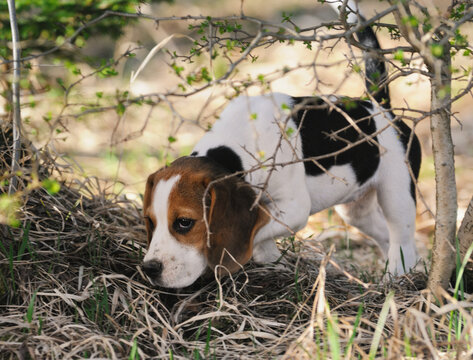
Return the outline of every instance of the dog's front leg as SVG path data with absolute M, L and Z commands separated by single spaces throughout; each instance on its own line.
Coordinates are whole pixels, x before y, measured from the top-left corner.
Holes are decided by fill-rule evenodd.
M 292 235 L 306 225 L 310 212 L 311 205 L 309 195 L 299 194 L 299 196 L 291 195 L 284 199 L 272 203 L 266 206 L 271 215 L 270 221 L 258 231 L 254 239 L 253 256 L 253 260 L 258 263 L 265 263 L 277 261 L 281 254 L 274 240 L 275 238 Z

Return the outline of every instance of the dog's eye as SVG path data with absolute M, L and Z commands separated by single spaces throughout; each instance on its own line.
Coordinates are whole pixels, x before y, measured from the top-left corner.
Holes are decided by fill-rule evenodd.
M 185 234 L 191 230 L 194 225 L 195 221 L 195 220 L 187 218 L 178 218 L 174 221 L 173 225 L 173 229 L 178 233 L 181 234 Z

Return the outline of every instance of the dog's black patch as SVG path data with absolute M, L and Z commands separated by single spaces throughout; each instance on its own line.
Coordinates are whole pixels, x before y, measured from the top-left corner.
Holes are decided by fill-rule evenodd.
M 302 143 L 302 149 L 304 158 L 316 157 L 338 151 L 350 144 L 362 139 L 363 135 L 359 134 L 350 124 L 341 113 L 335 110 L 330 110 L 322 99 L 313 97 L 293 97 L 293 107 L 301 106 L 294 117 L 295 122 L 300 131 Z M 368 141 L 364 141 L 358 145 L 347 150 L 337 155 L 318 160 L 319 165 L 328 170 L 335 165 L 342 165 L 350 163 L 354 169 L 357 181 L 360 185 L 367 181 L 375 172 L 380 162 L 378 146 Z M 340 102 L 337 106 L 354 120 L 363 133 L 367 135 L 373 134 L 376 130 L 375 123 L 366 107 L 371 106 L 368 102 L 349 100 L 344 103 Z M 306 175 L 317 176 L 324 172 L 320 167 L 309 160 L 304 163 Z M 376 136 L 372 139 L 377 141 Z
M 241 159 L 233 150 L 226 146 L 221 146 L 207 150 L 206 156 L 214 161 L 229 172 L 232 173 L 238 172 L 242 172 L 243 168 Z M 243 175 L 240 176 L 243 177 Z
M 421 162 L 421 148 L 420 143 L 417 136 L 414 134 L 411 145 L 409 151 L 408 157 L 411 168 L 414 175 L 416 180 L 419 174 Z M 399 129 L 400 134 L 399 135 L 405 151 L 407 151 L 409 141 L 412 131 L 410 127 L 401 120 L 395 122 L 395 126 Z M 416 197 L 415 184 L 413 179 L 411 179 L 411 195 L 416 202 Z

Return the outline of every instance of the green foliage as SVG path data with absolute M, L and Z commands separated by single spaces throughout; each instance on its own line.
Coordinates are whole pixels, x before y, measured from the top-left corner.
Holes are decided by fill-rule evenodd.
M 128 358 L 129 360 L 133 360 L 140 359 L 140 357 L 138 353 L 138 349 L 137 340 L 136 337 L 133 341 L 133 344 Z
M 348 355 L 351 350 L 352 345 L 357 334 L 358 327 L 360 323 L 362 315 L 363 315 L 364 304 L 365 303 L 361 302 L 358 309 L 354 324 L 353 325 L 353 330 L 345 349 L 345 357 L 346 359 Z
M 412 15 L 411 15 L 402 19 L 403 23 L 406 24 L 410 25 L 412 27 L 417 27 L 419 25 L 419 21 L 418 18 Z
M 468 40 L 466 35 L 461 34 L 459 30 L 458 29 L 455 31 L 455 35 L 454 37 L 451 41 L 451 45 L 458 47 L 465 48 L 467 45 L 468 47 Z
M 0 194 L 0 223 L 7 224 L 14 227 L 19 227 L 20 223 L 17 218 L 16 214 L 20 207 L 20 203 L 17 196 L 5 194 Z
M 289 22 L 293 21 L 291 19 L 291 17 L 294 15 L 290 13 L 289 14 L 285 12 L 282 12 L 282 20 L 283 24 L 285 22 Z
M 453 5 L 450 16 L 450 19 L 457 21 L 461 19 L 464 15 L 466 9 L 466 3 L 458 3 Z
M 27 311 L 25 318 L 27 321 L 27 322 L 31 324 L 32 320 L 33 320 L 34 308 L 36 296 L 37 292 L 35 291 L 32 296 L 28 306 Z
M 330 349 L 330 358 L 335 360 L 340 359 L 341 359 L 340 348 L 340 339 L 338 334 L 339 332 L 336 318 L 333 317 L 329 317 L 327 323 L 327 333 L 328 341 Z
M 59 183 L 56 180 L 46 179 L 42 181 L 42 186 L 50 195 L 54 195 L 58 193 L 59 192 L 61 187 Z
M 109 66 L 105 66 L 98 72 L 98 76 L 102 78 L 107 78 L 112 77 L 118 75 L 118 73 L 113 67 Z
M 86 300 L 83 304 L 83 309 L 87 317 L 98 325 L 101 326 L 106 326 L 109 324 L 105 321 L 106 319 L 106 315 L 110 315 L 110 308 L 108 300 L 109 296 L 106 286 L 101 284 L 94 283 L 93 292 L 93 296 Z
M 404 56 L 404 51 L 402 49 L 398 49 L 394 55 L 394 59 L 400 61 L 403 67 L 407 65 L 407 63 Z
M 23 57 L 29 53 L 49 49 L 53 44 L 60 45 L 68 38 L 72 36 L 80 27 L 101 15 L 106 11 L 136 12 L 136 8 L 143 1 L 137 0 L 86 0 L 82 1 L 68 0 L 16 0 L 16 9 L 18 25 L 20 33 L 20 40 L 28 42 L 28 46 L 24 46 Z M 122 17 L 109 17 L 86 29 L 72 40 L 75 45 L 81 47 L 90 36 L 98 34 L 107 34 L 115 38 L 121 35 L 123 27 L 132 20 Z M 11 31 L 7 1 L 0 1 L 0 56 L 8 58 L 12 55 L 7 44 L 11 39 Z M 171 1 L 169 0 L 149 0 L 153 2 Z
M 352 99 L 348 97 L 343 97 L 342 96 L 341 101 L 344 107 L 347 111 L 349 111 L 357 108 L 357 103 Z
M 432 46 L 430 47 L 432 55 L 438 58 L 440 58 L 442 57 L 444 53 L 444 49 L 442 45 L 440 44 L 435 43 L 430 45 Z

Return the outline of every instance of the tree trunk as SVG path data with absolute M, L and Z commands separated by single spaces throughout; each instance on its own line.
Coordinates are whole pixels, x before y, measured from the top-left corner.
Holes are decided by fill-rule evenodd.
M 457 206 L 457 198 L 454 161 L 454 149 L 451 134 L 450 124 L 451 104 L 451 96 L 450 49 L 445 45 L 444 54 L 441 59 L 436 59 L 429 65 L 430 71 L 434 76 L 431 80 L 431 110 L 434 112 L 431 117 L 431 130 L 436 186 L 436 208 L 434 241 L 432 253 L 432 261 L 429 275 L 428 288 L 434 293 L 438 294 L 438 286 L 447 289 L 452 271 L 455 266 L 455 245 Z

